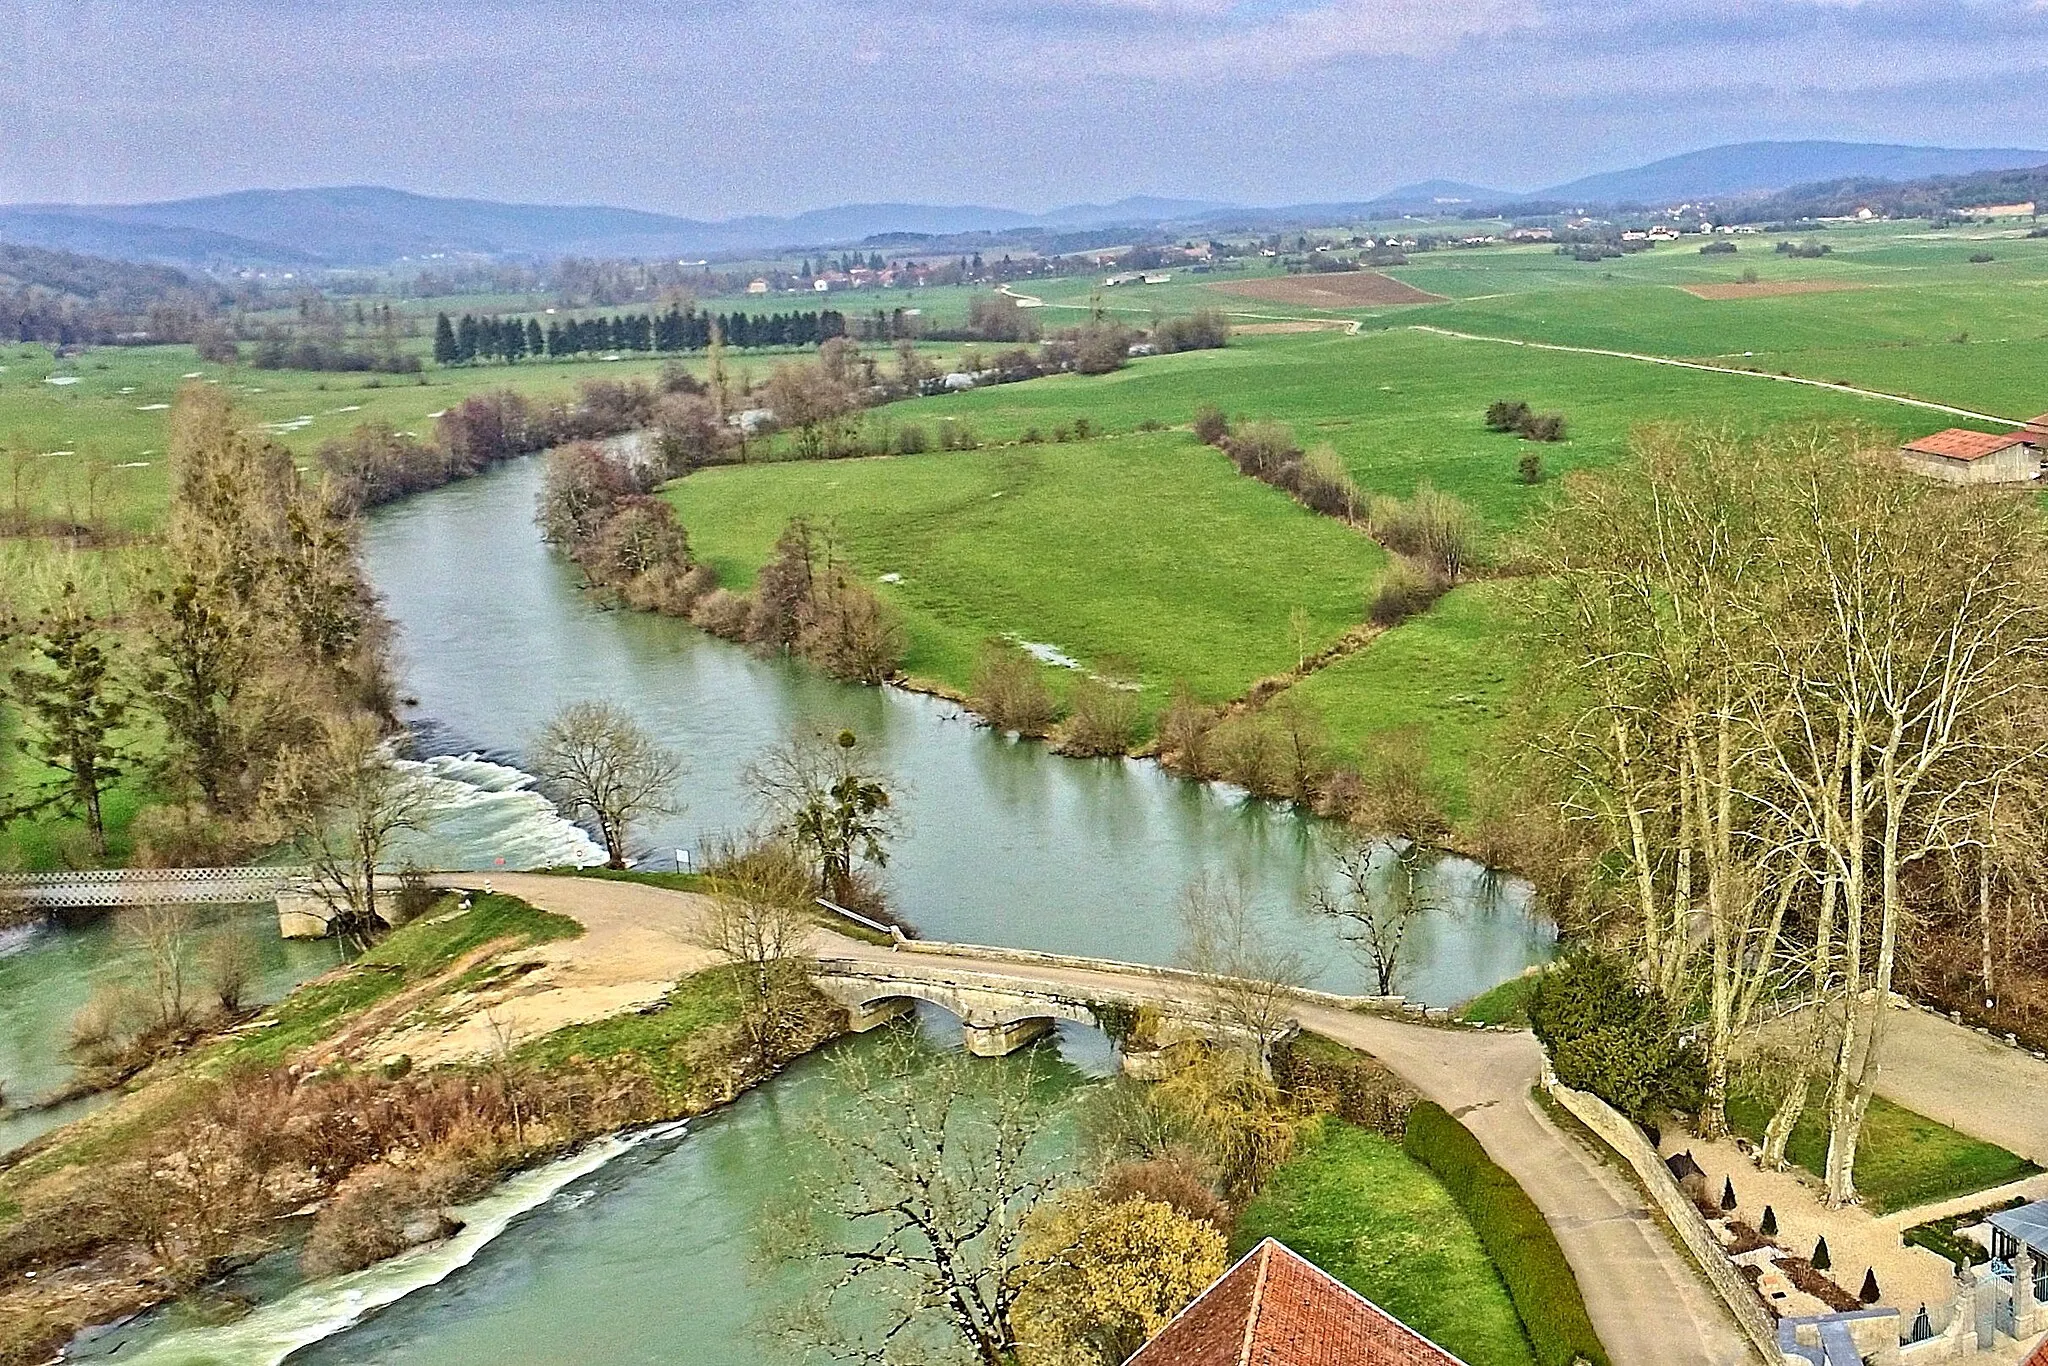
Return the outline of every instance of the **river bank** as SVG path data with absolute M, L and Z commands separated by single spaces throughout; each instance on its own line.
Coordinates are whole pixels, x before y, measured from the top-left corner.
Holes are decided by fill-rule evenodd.
M 439 1212 L 517 1172 L 626 1127 L 715 1110 L 839 1030 L 839 1014 L 819 1002 L 779 1055 L 763 1057 L 742 1039 L 730 974 L 701 965 L 668 977 L 661 998 L 625 1015 L 549 975 L 548 950 L 583 938 L 583 927 L 502 896 L 462 897 L 397 932 L 358 962 L 307 984 L 253 1022 L 149 1072 L 109 1106 L 10 1157 L 0 1172 L 0 1263 L 10 1273 L 0 1294 L 0 1363 L 39 1361 L 77 1331 L 185 1294 L 277 1245 L 284 1217 L 312 1213 L 302 1255 L 310 1269 L 344 1272 L 448 1233 Z M 543 1001 L 559 991 L 577 1003 L 542 1011 L 562 1026 L 522 1035 L 528 1016 L 507 1016 L 508 1000 Z M 555 973 L 601 977 L 608 936 L 601 926 L 588 959 L 555 959 Z M 403 1048 L 436 1038 L 435 1068 L 417 1068 Z M 498 1020 L 482 1037 L 461 1027 Z

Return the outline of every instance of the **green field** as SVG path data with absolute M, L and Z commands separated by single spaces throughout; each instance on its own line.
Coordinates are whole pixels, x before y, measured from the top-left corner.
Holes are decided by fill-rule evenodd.
M 1080 442 L 809 464 L 788 463 L 704 471 L 669 488 L 697 548 L 730 587 L 748 586 L 791 514 L 801 512 L 829 522 L 866 577 L 901 574 L 901 583 L 878 583 L 878 590 L 902 611 L 910 636 L 909 673 L 964 692 L 983 641 L 1006 636 L 1051 646 L 1096 671 L 1141 681 L 1150 707 L 1163 705 L 1174 682 L 1184 680 L 1208 701 L 1233 697 L 1259 677 L 1294 667 L 1299 654 L 1289 621 L 1297 608 L 1309 614 L 1312 649 L 1339 636 L 1359 619 L 1386 557 L 1370 540 L 1238 475 L 1223 456 L 1177 432 Z
M 1234 1255 L 1271 1235 L 1472 1366 L 1531 1366 L 1535 1359 L 1507 1291 L 1468 1220 L 1438 1179 L 1403 1152 L 1400 1144 L 1375 1133 L 1326 1119 L 1304 1149 L 1282 1166 L 1241 1217 L 1232 1243 Z
M 2036 1174 L 2041 1168 L 2009 1151 L 1966 1135 L 1878 1096 L 1871 1102 L 1856 1158 L 1855 1180 L 1864 1204 L 1877 1214 L 1889 1214 L 1991 1189 Z M 1827 1136 L 1822 1095 L 1814 1095 L 1788 1142 L 1787 1155 L 1797 1165 L 1818 1177 L 1825 1174 Z M 1731 1128 L 1753 1141 L 1759 1141 L 1770 1115 L 1754 1100 L 1732 1097 L 1727 1106 Z

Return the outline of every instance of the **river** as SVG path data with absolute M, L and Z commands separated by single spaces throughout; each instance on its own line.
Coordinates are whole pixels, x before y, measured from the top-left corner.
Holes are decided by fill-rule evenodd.
M 557 705 L 594 696 L 619 703 L 689 760 L 684 810 L 639 832 L 645 856 L 658 866 L 754 824 L 744 767 L 795 728 L 853 729 L 887 770 L 906 824 L 886 870 L 892 903 L 928 937 L 1169 963 L 1181 938 L 1174 909 L 1182 888 L 1203 874 L 1241 880 L 1255 893 L 1271 930 L 1301 947 L 1324 987 L 1363 990 L 1364 972 L 1330 927 L 1299 909 L 1331 877 L 1317 822 L 1218 785 L 1182 782 L 1147 761 L 1066 759 L 978 727 L 953 704 L 901 691 L 841 686 L 796 663 L 761 659 L 673 620 L 601 608 L 531 526 L 542 464 L 529 459 L 379 512 L 365 536 L 366 567 L 399 627 L 408 718 L 432 772 L 496 796 L 448 800 L 461 819 L 435 837 L 432 853 L 480 869 L 587 860 L 589 848 L 521 790 L 518 754 Z M 790 1183 L 803 1115 L 837 1104 L 830 1070 L 813 1059 L 682 1133 L 611 1146 L 501 1192 L 471 1222 L 497 1236 L 425 1251 L 352 1281 L 297 1287 L 287 1272 L 256 1296 L 270 1304 L 230 1329 L 188 1328 L 163 1315 L 78 1345 L 81 1354 L 184 1366 L 275 1361 L 499 1366 L 503 1363 L 680 1362 L 709 1366 L 788 1359 L 753 1335 L 773 1288 L 747 1272 L 752 1233 L 770 1196 Z M 1432 910 L 1410 934 L 1405 991 L 1435 1004 L 1459 1001 L 1546 958 L 1555 936 L 1530 913 L 1528 885 L 1448 855 L 1429 859 L 1424 879 Z M 1109 1067 L 1108 1045 L 1098 1032 L 1063 1025 L 1056 1045 L 1075 1083 Z M 923 1025 L 937 1037 L 958 1037 L 928 1010 Z

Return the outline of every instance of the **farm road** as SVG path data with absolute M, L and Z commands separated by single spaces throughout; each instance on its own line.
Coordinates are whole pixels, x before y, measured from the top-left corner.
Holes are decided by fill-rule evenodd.
M 1409 329 L 1454 339 L 1507 345 L 1537 350 L 1623 359 L 1639 362 L 1812 387 L 2007 426 L 2019 426 L 2022 421 L 1871 389 L 1789 375 L 1773 374 L 1698 361 L 1609 349 L 1575 346 L 1463 332 L 1425 324 L 1411 324 Z
M 1532 1035 L 1431 1027 L 1304 1002 L 1298 1014 L 1303 1026 L 1376 1056 L 1426 1096 L 1459 1116 L 1540 1207 L 1577 1274 L 1590 1314 L 1616 1366 L 1743 1366 L 1753 1358 L 1747 1343 L 1690 1263 L 1657 1223 L 1630 1177 L 1555 1126 L 1531 1096 L 1543 1059 Z M 554 876 L 506 874 L 488 880 L 494 888 L 587 924 L 589 934 L 547 946 L 550 964 L 566 983 L 645 995 L 651 977 L 695 962 L 704 898 L 631 883 Z M 978 954 L 973 946 L 929 946 L 914 954 L 919 966 L 1086 988 L 1091 984 L 1152 993 L 1167 1005 L 1199 987 L 1118 970 L 1119 965 L 1031 962 Z M 820 955 L 884 965 L 903 962 L 900 951 L 819 930 L 812 948 Z M 541 1019 L 561 1017 L 532 996 L 516 996 L 495 1006 L 502 1018 L 533 1010 Z M 487 879 L 470 875 L 445 881 L 480 887 Z M 589 945 L 589 964 L 579 962 L 579 945 Z

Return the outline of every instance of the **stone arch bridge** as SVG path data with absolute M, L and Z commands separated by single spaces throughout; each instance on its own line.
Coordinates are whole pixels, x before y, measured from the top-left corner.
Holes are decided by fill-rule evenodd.
M 1253 1036 L 1213 980 L 1177 969 L 977 946 L 956 946 L 904 941 L 887 953 L 819 957 L 812 976 L 820 992 L 846 1009 L 851 1030 L 865 1032 L 909 1013 L 920 1000 L 937 1006 L 960 1018 L 967 1052 L 982 1057 L 1004 1056 L 1045 1035 L 1062 1019 L 1100 1027 L 1114 1035 L 1128 1035 L 1135 1025 L 1139 1039 L 1118 1038 L 1127 1069 L 1142 1072 L 1158 1051 L 1189 1040 Z M 1292 1006 L 1305 1003 L 1350 1008 L 1368 1004 L 1400 1008 L 1401 1002 L 1292 990 L 1271 1006 L 1268 1043 L 1298 1029 Z

